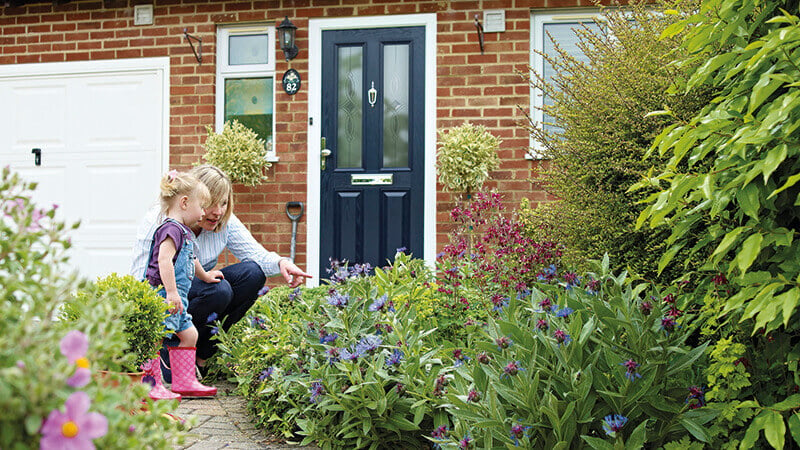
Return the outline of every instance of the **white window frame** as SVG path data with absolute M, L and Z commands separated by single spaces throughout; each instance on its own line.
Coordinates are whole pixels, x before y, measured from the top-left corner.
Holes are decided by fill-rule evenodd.
M 217 30 L 217 56 L 215 122 L 215 131 L 220 132 L 224 126 L 225 82 L 226 78 L 255 78 L 272 77 L 274 86 L 276 81 L 275 64 L 275 26 L 266 24 L 251 24 L 247 25 L 241 25 L 219 26 Z M 230 36 L 255 35 L 257 34 L 267 34 L 268 41 L 267 64 L 228 65 L 229 51 L 228 44 Z M 276 134 L 275 129 L 276 125 L 275 90 L 273 85 L 272 111 L 273 109 L 272 119 L 273 141 L 267 152 L 267 161 L 274 162 L 279 161 L 275 149 Z
M 591 21 L 601 19 L 600 9 L 593 8 L 591 9 L 577 9 L 563 10 L 556 12 L 552 10 L 531 10 L 530 66 L 531 70 L 530 77 L 534 78 L 534 73 L 542 74 L 544 69 L 544 58 L 533 50 L 543 51 L 547 36 L 540 32 L 545 24 L 580 20 Z M 541 108 L 543 104 L 543 93 L 541 89 L 530 86 L 530 115 L 535 125 L 541 125 L 543 121 L 543 112 Z M 535 160 L 543 159 L 542 152 L 544 146 L 531 136 L 528 150 L 524 159 Z

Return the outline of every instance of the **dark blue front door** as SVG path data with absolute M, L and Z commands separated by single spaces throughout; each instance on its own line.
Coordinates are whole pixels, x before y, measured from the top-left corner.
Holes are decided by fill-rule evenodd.
M 322 136 L 330 153 L 321 169 L 320 274 L 326 278 L 329 258 L 352 263 L 369 263 L 374 266 L 384 266 L 394 255 L 397 248 L 404 247 L 420 258 L 423 250 L 424 120 L 424 27 L 391 28 L 323 31 L 322 86 Z

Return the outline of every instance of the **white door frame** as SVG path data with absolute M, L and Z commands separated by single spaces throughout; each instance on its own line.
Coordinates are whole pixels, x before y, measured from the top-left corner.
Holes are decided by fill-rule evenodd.
M 396 15 L 319 19 L 310 19 L 309 24 L 309 89 L 307 179 L 307 248 L 306 271 L 315 277 L 306 282 L 311 287 L 319 283 L 320 231 L 320 168 L 321 112 L 321 84 L 322 31 L 332 30 L 397 27 L 425 26 L 425 97 L 424 101 L 425 123 L 424 143 L 425 159 L 423 247 L 425 255 L 413 255 L 417 257 L 422 256 L 429 266 L 433 267 L 435 263 L 436 235 L 436 191 L 435 168 L 436 128 L 436 14 L 412 14 L 410 15 Z
M 116 73 L 132 73 L 153 71 L 160 73 L 162 81 L 162 96 L 163 102 L 161 106 L 162 112 L 161 149 L 161 166 L 159 170 L 163 173 L 169 165 L 169 156 L 170 72 L 169 57 L 155 57 L 151 58 L 133 58 L 127 59 L 39 63 L 0 65 L 0 78 L 10 79 L 37 76 L 78 75 L 83 73 L 87 74 Z

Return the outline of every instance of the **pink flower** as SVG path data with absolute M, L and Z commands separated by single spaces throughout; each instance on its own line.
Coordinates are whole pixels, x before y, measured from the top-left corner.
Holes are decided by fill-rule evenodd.
M 40 442 L 40 450 L 58 449 L 63 450 L 73 450 L 96 449 L 91 440 L 104 436 L 108 430 L 108 421 L 102 414 L 94 412 L 88 413 L 90 402 L 88 395 L 84 392 L 79 391 L 72 394 L 65 402 L 65 414 L 57 409 L 51 412 L 41 428 L 42 438 Z
M 90 363 L 86 356 L 88 349 L 88 337 L 83 333 L 74 329 L 68 333 L 60 342 L 60 348 L 61 352 L 68 360 L 72 364 L 74 363 L 77 367 L 74 375 L 67 380 L 67 385 L 74 388 L 84 387 L 91 380 Z

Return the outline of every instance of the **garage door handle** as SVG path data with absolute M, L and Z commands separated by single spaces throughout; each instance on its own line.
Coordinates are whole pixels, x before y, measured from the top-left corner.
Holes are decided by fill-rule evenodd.
M 34 162 L 35 166 L 40 166 L 41 164 L 41 149 L 39 148 L 36 148 L 32 149 L 31 153 L 34 154 Z

